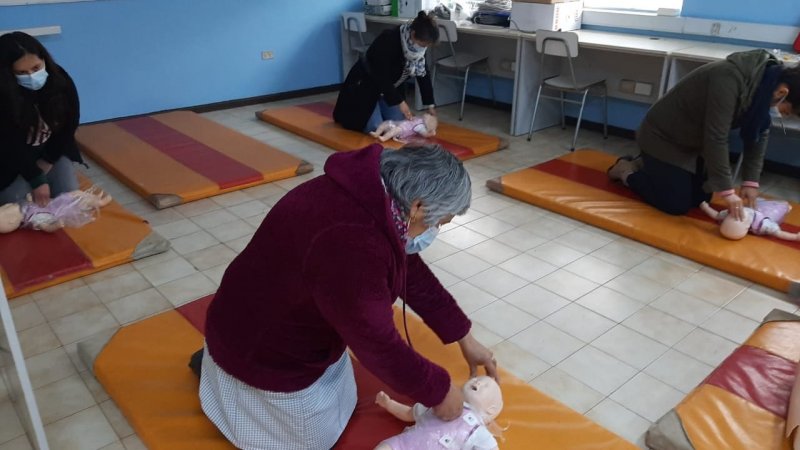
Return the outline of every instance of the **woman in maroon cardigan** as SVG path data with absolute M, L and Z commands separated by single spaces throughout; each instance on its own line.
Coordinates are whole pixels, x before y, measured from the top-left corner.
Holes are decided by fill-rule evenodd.
M 439 146 L 411 147 L 390 151 L 375 144 L 360 151 L 334 154 L 327 161 L 324 174 L 293 189 L 273 207 L 246 248 L 229 266 L 207 315 L 205 356 L 202 362 L 200 397 L 203 409 L 226 437 L 239 448 L 326 449 L 334 446 L 356 405 L 356 390 L 348 347 L 365 367 L 393 389 L 431 408 L 445 421 L 459 416 L 464 399 L 446 371 L 413 350 L 394 327 L 392 305 L 398 296 L 403 298 L 445 343 L 458 342 L 472 373 L 483 365 L 489 375 L 496 376 L 496 367 L 491 352 L 471 337 L 469 320 L 417 253 L 433 240 L 439 227 L 468 209 L 471 196 L 470 178 L 460 161 Z

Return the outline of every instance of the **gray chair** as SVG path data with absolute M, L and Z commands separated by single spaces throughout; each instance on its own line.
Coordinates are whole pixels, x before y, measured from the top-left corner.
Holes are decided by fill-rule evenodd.
M 559 101 L 561 106 L 561 127 L 565 129 L 565 103 L 571 103 L 580 105 L 579 112 L 570 151 L 574 151 L 576 144 L 587 96 L 594 89 L 595 94 L 603 98 L 603 134 L 606 139 L 608 135 L 607 130 L 608 113 L 607 102 L 607 88 L 605 79 L 582 74 L 576 74 L 573 61 L 578 55 L 578 34 L 571 32 L 564 32 L 544 30 L 536 30 L 536 47 L 541 56 L 539 85 L 536 97 L 527 140 L 531 141 L 540 99 L 545 98 Z M 544 78 L 544 62 L 547 55 L 563 58 L 568 62 L 569 73 Z M 560 92 L 558 97 L 542 94 L 543 88 Z M 581 100 L 572 100 L 565 97 L 565 93 L 576 93 L 581 96 Z
M 370 45 L 365 43 L 364 34 L 366 31 L 366 24 L 364 12 L 346 12 L 341 14 L 343 29 L 348 33 L 347 40 L 347 50 L 351 52 L 355 52 L 359 57 L 365 54 Z M 357 39 L 357 43 L 353 43 L 354 35 Z
M 493 102 L 495 101 L 495 96 L 493 79 L 490 65 L 489 64 L 488 55 L 479 55 L 463 52 L 456 53 L 453 43 L 458 41 L 457 28 L 455 22 L 448 20 L 441 20 L 437 20 L 440 33 L 440 42 L 446 42 L 449 46 L 450 55 L 436 59 L 433 70 L 432 77 L 432 82 L 434 85 L 437 75 L 462 80 L 463 84 L 459 117 L 459 121 L 463 119 L 465 97 L 471 68 L 477 64 L 483 64 L 489 77 L 491 93 Z M 439 68 L 448 70 L 446 73 L 439 74 Z

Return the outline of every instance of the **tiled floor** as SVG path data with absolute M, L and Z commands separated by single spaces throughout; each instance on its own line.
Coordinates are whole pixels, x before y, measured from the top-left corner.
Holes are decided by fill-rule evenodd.
M 511 137 L 509 149 L 465 163 L 474 181 L 472 209 L 446 228 L 434 245 L 422 254 L 474 321 L 474 332 L 483 343 L 492 346 L 500 363 L 522 379 L 640 446 L 645 429 L 675 404 L 754 329 L 759 320 L 773 308 L 797 311 L 784 295 L 607 232 L 488 191 L 483 183 L 488 179 L 566 153 L 572 131 L 553 128 L 537 133 L 531 144 L 522 137 Z M 11 305 L 51 445 L 57 450 L 134 449 L 145 448 L 110 399 L 76 356 L 76 342 L 169 309 L 214 291 L 228 262 L 244 247 L 268 210 L 286 191 L 320 173 L 330 150 L 253 119 L 255 110 L 310 100 L 303 99 L 208 113 L 208 117 L 312 162 L 316 171 L 303 176 L 158 211 L 94 164 L 89 171 L 92 179 L 130 209 L 148 219 L 159 233 L 173 242 L 171 251 L 13 300 Z M 0 382 L 0 450 L 30 448 L 4 385 Z M 468 104 L 464 125 L 507 137 L 509 114 Z M 620 154 L 635 152 L 633 141 L 612 137 L 605 142 L 599 134 L 583 130 L 578 143 Z M 763 183 L 765 192 L 800 201 L 800 180 L 767 175 Z M 444 118 L 453 118 L 456 110 L 453 106 L 439 109 Z

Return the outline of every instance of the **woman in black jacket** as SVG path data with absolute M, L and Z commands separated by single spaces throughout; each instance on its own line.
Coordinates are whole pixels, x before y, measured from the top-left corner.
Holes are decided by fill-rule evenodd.
M 49 203 L 50 198 L 78 188 L 77 178 L 72 166 L 72 162 L 82 162 L 74 137 L 79 120 L 79 102 L 76 87 L 66 71 L 55 63 L 50 54 L 38 40 L 22 32 L 13 32 L 0 36 L 0 204 L 22 201 L 29 192 L 36 203 L 43 206 Z
M 435 114 L 433 92 L 430 76 L 425 60 L 425 50 L 439 39 L 438 27 L 432 14 L 421 12 L 412 22 L 382 32 L 370 46 L 364 57 L 357 61 L 350 71 L 339 94 L 334 111 L 334 120 L 345 128 L 357 131 L 369 132 L 374 131 L 383 120 L 396 120 L 411 119 L 413 115 L 405 99 L 405 81 L 411 77 L 416 77 L 423 103 Z

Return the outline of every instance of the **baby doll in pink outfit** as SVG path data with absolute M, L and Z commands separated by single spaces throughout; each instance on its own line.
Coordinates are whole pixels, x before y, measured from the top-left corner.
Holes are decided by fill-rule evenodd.
M 743 207 L 743 215 L 744 219 L 740 221 L 729 215 L 727 210 L 717 211 L 706 202 L 701 203 L 700 208 L 710 217 L 720 222 L 720 233 L 728 239 L 737 240 L 741 239 L 749 233 L 760 235 L 770 235 L 781 239 L 795 241 L 800 240 L 800 234 L 781 230 L 780 224 L 791 209 L 791 205 L 785 201 L 759 199 L 756 200 L 755 208 Z
M 0 206 L 0 233 L 9 233 L 21 227 L 49 232 L 53 232 L 64 227 L 80 227 L 94 220 L 97 214 L 98 209 L 111 202 L 111 196 L 103 192 L 96 193 L 94 189 L 84 191 L 78 190 L 61 194 L 54 198 L 45 206 L 39 206 L 29 200 L 21 204 L 11 203 Z
M 413 407 L 396 402 L 383 392 L 377 394 L 376 403 L 401 420 L 414 423 L 400 434 L 382 441 L 374 450 L 439 450 L 443 449 L 460 450 L 498 450 L 498 443 L 488 427 L 493 424 L 503 407 L 502 395 L 499 386 L 492 377 L 481 376 L 469 379 L 463 388 L 465 401 L 461 416 L 453 421 L 445 422 L 435 416 L 432 409 L 416 403 Z
M 398 121 L 387 120 L 381 123 L 376 130 L 369 134 L 383 142 L 392 139 L 404 143 L 415 136 L 428 137 L 435 136 L 438 125 L 438 119 L 432 114 L 426 113 L 421 117 L 416 117 L 410 120 Z

